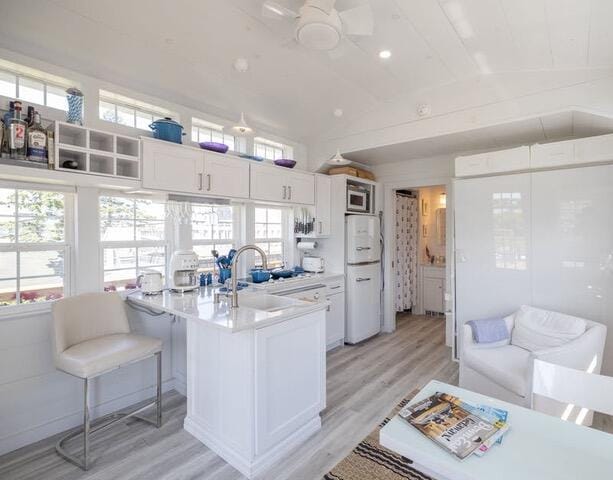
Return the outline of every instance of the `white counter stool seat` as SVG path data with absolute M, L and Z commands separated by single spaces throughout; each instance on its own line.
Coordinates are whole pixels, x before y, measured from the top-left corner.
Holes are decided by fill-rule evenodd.
M 108 428 L 119 420 L 131 417 L 150 423 L 159 428 L 161 424 L 161 355 L 162 343 L 160 339 L 131 333 L 122 298 L 116 293 L 90 293 L 59 300 L 53 304 L 53 317 L 55 348 L 54 356 L 56 368 L 64 372 L 84 380 L 84 416 L 83 425 L 62 438 L 56 443 L 56 450 L 59 455 L 85 470 L 90 467 L 89 450 L 89 437 L 91 433 Z M 156 356 L 157 370 L 157 390 L 155 400 L 131 412 L 111 414 L 101 419 L 96 427 L 91 429 L 89 411 L 89 381 L 93 378 L 126 365 L 150 358 Z M 63 449 L 64 442 L 83 432 L 83 460 Z M 155 420 L 136 415 L 153 406 L 157 407 Z

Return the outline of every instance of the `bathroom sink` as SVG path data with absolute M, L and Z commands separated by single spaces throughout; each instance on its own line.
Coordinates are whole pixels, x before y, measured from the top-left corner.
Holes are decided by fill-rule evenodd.
M 290 297 L 263 294 L 265 295 L 258 294 L 254 295 L 255 294 L 243 295 L 239 294 L 238 298 L 239 302 L 239 308 L 243 307 L 270 312 L 279 310 L 295 306 L 305 305 L 307 303 Z

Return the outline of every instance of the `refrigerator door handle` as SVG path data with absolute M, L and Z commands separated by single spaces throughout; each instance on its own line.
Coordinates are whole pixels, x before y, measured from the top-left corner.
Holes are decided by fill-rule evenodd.
M 369 250 L 372 248 L 370 247 L 356 247 L 356 251 L 360 251 Z
M 370 278 L 366 278 L 358 277 L 357 279 L 356 277 L 356 282 L 360 282 L 369 281 L 372 279 Z

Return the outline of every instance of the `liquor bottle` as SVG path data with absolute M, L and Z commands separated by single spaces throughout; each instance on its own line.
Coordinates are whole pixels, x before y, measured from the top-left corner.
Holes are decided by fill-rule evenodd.
M 8 144 L 9 144 L 8 140 L 9 134 L 9 123 L 14 114 L 14 101 L 9 101 L 9 110 L 4 114 L 3 119 L 3 126 L 4 128 L 0 150 L 0 156 L 8 156 L 9 152 Z
M 15 101 L 14 104 L 14 116 L 9 120 L 8 135 L 8 145 L 9 155 L 11 159 L 16 159 L 23 160 L 26 156 L 26 129 L 27 131 L 26 122 L 21 117 L 21 108 L 22 110 L 21 102 Z
M 32 115 L 32 122 L 27 132 L 27 160 L 38 163 L 43 165 L 47 164 L 47 132 L 41 124 L 40 115 L 38 112 L 34 111 Z

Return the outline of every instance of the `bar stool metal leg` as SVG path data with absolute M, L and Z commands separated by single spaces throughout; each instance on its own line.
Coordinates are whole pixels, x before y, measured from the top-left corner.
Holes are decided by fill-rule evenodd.
M 89 383 L 88 378 L 84 378 L 84 415 L 83 438 L 83 444 L 84 448 L 83 459 L 83 469 L 88 471 L 89 449 L 90 418 L 89 411 Z

